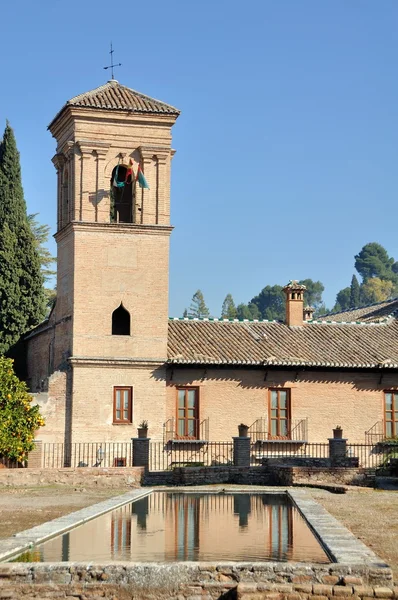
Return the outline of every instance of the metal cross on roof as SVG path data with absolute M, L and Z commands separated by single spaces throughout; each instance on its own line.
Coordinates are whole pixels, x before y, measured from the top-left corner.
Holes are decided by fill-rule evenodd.
M 111 72 L 111 78 L 113 81 L 114 77 L 114 67 L 122 66 L 122 64 L 121 63 L 115 64 L 113 62 L 113 53 L 114 51 L 112 45 L 112 41 L 110 45 L 111 49 L 110 51 L 111 59 L 111 65 L 103 67 L 106 70 L 110 68 L 112 69 Z

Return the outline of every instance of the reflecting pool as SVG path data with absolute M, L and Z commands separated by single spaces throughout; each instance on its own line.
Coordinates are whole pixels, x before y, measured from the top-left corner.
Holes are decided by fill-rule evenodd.
M 179 561 L 292 561 L 326 563 L 330 560 L 298 510 L 292 504 L 286 494 L 212 493 L 180 493 L 155 492 L 143 498 L 119 508 L 38 546 L 14 559 L 16 562 L 103 561 L 160 562 Z

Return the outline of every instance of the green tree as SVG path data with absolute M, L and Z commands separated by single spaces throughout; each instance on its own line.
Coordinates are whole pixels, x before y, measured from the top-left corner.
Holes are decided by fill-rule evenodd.
M 28 215 L 28 222 L 34 237 L 36 247 L 39 257 L 41 265 L 41 271 L 44 282 L 48 282 L 56 275 L 56 271 L 52 267 L 56 262 L 56 258 L 51 254 L 46 245 L 47 244 L 50 232 L 50 227 L 44 224 L 40 224 L 36 218 L 38 213 Z M 46 287 L 44 289 L 47 309 L 51 309 L 54 304 L 56 297 L 56 291 L 54 288 Z
M 16 343 L 22 334 L 41 321 L 45 313 L 45 298 L 43 288 L 43 277 L 41 273 L 40 260 L 33 235 L 27 219 L 25 202 L 22 188 L 19 155 L 12 129 L 7 122 L 0 148 L 0 354 L 6 353 L 12 345 Z
M 324 291 L 324 285 L 319 281 L 314 281 L 310 279 L 299 280 L 299 283 L 306 286 L 306 289 L 304 293 L 304 300 L 306 305 L 314 307 L 316 312 L 319 312 L 319 309 L 323 306 L 323 302 L 322 295 Z
M 260 318 L 270 320 L 279 320 L 284 319 L 285 313 L 285 296 L 282 290 L 282 286 L 278 285 L 271 286 L 267 284 L 260 293 L 251 300 L 249 304 L 253 304 L 257 306 Z
M 31 405 L 32 399 L 27 390 L 26 384 L 18 379 L 14 372 L 12 359 L 6 358 L 0 356 L 0 455 L 5 457 L 11 460 L 21 462 L 26 459 L 27 453 L 33 449 L 35 432 L 40 427 L 44 426 L 44 421 L 39 412 L 39 407 Z
M 257 319 L 261 319 L 261 315 L 258 308 L 255 304 L 251 303 L 247 304 L 242 303 L 237 306 L 237 318 L 241 320 L 247 319 L 250 320 Z
M 394 258 L 390 257 L 384 247 L 376 242 L 372 242 L 365 245 L 355 257 L 355 268 L 362 277 L 364 282 L 370 278 L 376 277 L 383 280 L 389 280 L 396 284 L 398 283 L 398 277 L 395 271 L 395 263 Z
M 384 301 L 391 297 L 394 287 L 393 282 L 375 277 L 373 277 L 364 282 L 361 287 L 361 296 L 364 304 L 370 304 Z
M 336 312 L 349 310 L 350 306 L 351 287 L 346 287 L 339 291 L 336 297 L 336 302 L 335 306 L 333 310 Z
M 350 292 L 350 308 L 360 307 L 360 286 L 357 278 L 354 273 L 351 281 Z
M 229 292 L 225 298 L 222 307 L 221 314 L 221 318 L 229 319 L 233 319 L 237 318 L 237 309 L 234 302 L 231 294 Z
M 205 318 L 210 316 L 210 312 L 205 303 L 204 299 L 203 294 L 201 290 L 197 290 L 197 292 L 193 295 L 190 307 L 189 306 L 188 315 L 189 317 L 198 318 Z

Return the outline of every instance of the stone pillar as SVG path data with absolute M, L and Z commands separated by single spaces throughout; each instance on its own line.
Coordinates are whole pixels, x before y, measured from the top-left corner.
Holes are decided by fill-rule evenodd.
M 28 468 L 42 468 L 42 441 L 37 441 L 36 439 L 34 448 L 28 455 L 28 465 L 27 463 Z
M 346 453 L 347 455 L 347 439 L 329 438 L 329 455 L 331 466 L 338 466 L 346 462 L 347 458 Z
M 133 462 L 133 466 L 137 466 L 144 467 L 147 472 L 149 469 L 149 450 L 150 438 L 132 438 Z
M 250 467 L 250 451 L 251 437 L 240 437 L 236 436 L 238 437 L 233 437 L 233 462 L 234 466 L 245 467 Z

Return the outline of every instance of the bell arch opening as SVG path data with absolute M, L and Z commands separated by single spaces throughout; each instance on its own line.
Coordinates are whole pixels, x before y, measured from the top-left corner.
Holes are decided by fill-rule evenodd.
M 132 169 L 129 165 L 118 164 L 113 170 L 110 181 L 110 193 L 111 197 L 110 210 L 110 221 L 114 223 L 134 223 L 134 207 L 135 185 Z
M 124 308 L 122 304 L 118 308 L 113 311 L 112 316 L 112 335 L 130 335 L 130 315 L 129 311 Z

